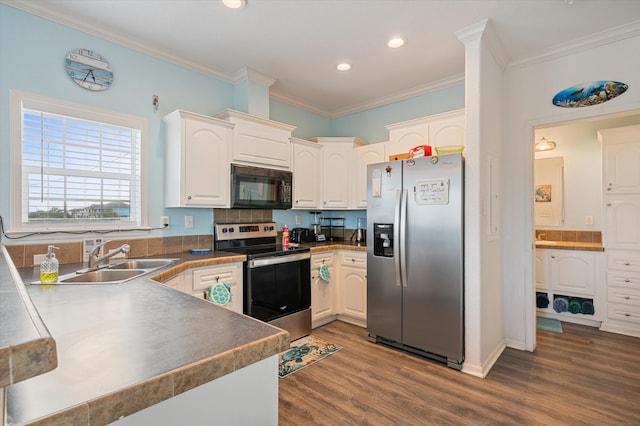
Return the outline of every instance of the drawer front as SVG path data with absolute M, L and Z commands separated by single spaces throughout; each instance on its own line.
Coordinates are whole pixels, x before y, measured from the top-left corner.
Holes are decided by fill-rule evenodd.
M 340 261 L 341 265 L 345 266 L 349 266 L 362 268 L 366 268 L 366 253 L 356 252 L 348 252 L 346 253 L 341 253 L 340 257 Z
M 640 308 L 640 289 L 633 289 L 618 287 L 608 287 L 608 301 L 612 303 L 635 306 Z
M 627 273 L 618 271 L 609 271 L 607 274 L 607 282 L 608 286 L 622 287 L 632 289 L 636 289 L 640 290 L 640 273 L 635 273 L 631 272 Z
M 193 270 L 193 290 L 195 291 L 204 289 L 217 284 L 216 278 L 219 283 L 225 283 L 229 285 L 237 283 L 239 274 L 239 267 L 234 267 L 226 268 L 215 268 L 199 270 Z
M 624 253 L 616 253 L 614 252 L 607 255 L 608 269 L 624 270 L 633 271 L 640 271 L 640 257 L 632 254 Z
M 612 319 L 620 321 L 624 321 L 634 323 L 640 325 L 640 306 L 622 305 L 623 304 L 608 303 L 608 317 Z
M 320 254 L 313 254 L 311 257 L 311 264 L 312 270 L 315 270 L 323 264 L 325 264 L 329 267 L 332 267 L 334 264 L 334 253 L 322 253 Z

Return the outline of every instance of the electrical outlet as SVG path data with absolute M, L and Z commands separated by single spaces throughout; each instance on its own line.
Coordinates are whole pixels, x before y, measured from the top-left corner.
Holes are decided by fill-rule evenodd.
M 185 229 L 190 229 L 194 227 L 194 220 L 193 216 L 185 216 L 184 221 L 185 219 Z
M 170 222 L 169 216 L 161 216 L 161 225 L 168 229 Z
M 300 225 L 301 223 L 301 217 L 300 215 L 296 215 L 295 217 L 295 221 L 296 225 Z
M 593 216 L 587 215 L 589 216 L 585 216 L 585 225 L 593 225 Z
M 44 259 L 46 255 L 44 254 L 36 254 L 34 255 L 33 256 L 33 265 L 35 266 L 40 265 L 43 259 Z

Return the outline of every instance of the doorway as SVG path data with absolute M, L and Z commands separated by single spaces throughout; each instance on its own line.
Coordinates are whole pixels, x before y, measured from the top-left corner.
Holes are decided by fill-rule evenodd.
M 601 148 L 597 136 L 597 130 L 640 124 L 640 111 L 636 110 L 607 115 L 562 122 L 538 124 L 532 127 L 532 161 L 541 158 L 563 157 L 563 198 L 564 216 L 561 223 L 553 225 L 538 225 L 535 221 L 535 181 L 532 175 L 532 203 L 531 207 L 532 227 L 530 235 L 535 238 L 535 233 L 546 230 L 559 231 L 589 231 L 602 233 L 604 229 L 604 220 L 601 198 L 602 190 L 602 169 Z M 536 341 L 536 286 L 535 267 L 532 267 L 531 286 L 528 292 L 528 299 L 533 307 L 533 314 L 530 319 L 527 349 L 534 350 Z M 540 153 L 534 151 L 533 145 L 543 137 L 556 143 L 555 149 Z M 535 265 L 535 249 L 531 265 Z M 599 282 L 595 285 L 603 285 Z

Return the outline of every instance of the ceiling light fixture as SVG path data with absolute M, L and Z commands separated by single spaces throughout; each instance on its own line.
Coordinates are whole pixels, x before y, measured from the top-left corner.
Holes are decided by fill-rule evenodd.
M 351 67 L 351 65 L 347 63 L 339 63 L 336 68 L 341 71 L 346 71 L 350 69 Z
M 406 40 L 404 38 L 400 37 L 397 37 L 390 39 L 387 44 L 389 48 L 398 48 L 403 46 L 406 42 Z
M 221 0 L 224 5 L 229 8 L 234 9 L 240 9 L 245 7 L 246 5 L 246 0 Z
M 554 150 L 556 147 L 556 143 L 553 141 L 548 140 L 544 137 L 542 137 L 540 141 L 535 144 L 535 151 L 538 152 Z

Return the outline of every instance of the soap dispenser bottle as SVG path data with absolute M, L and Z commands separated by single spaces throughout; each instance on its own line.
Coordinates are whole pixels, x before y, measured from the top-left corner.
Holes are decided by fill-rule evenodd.
M 40 265 L 40 282 L 43 284 L 55 283 L 58 281 L 59 269 L 59 263 L 55 256 L 54 250 L 59 248 L 49 244 L 47 254 L 45 256 Z

